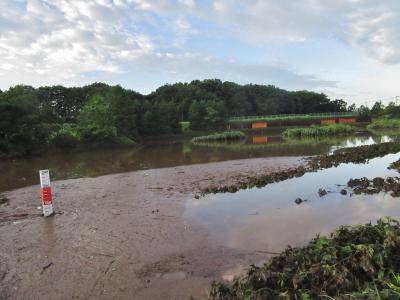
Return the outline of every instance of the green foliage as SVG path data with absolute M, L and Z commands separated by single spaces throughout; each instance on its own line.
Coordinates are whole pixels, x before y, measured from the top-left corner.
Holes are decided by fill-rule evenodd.
M 224 131 L 226 132 L 211 134 L 211 135 L 195 137 L 191 141 L 195 143 L 207 142 L 220 141 L 227 141 L 243 139 L 247 136 L 243 132 L 239 131 Z
M 32 87 L 24 86 L 16 86 L 0 94 L 0 156 L 16 156 L 29 154 L 45 146 L 46 142 L 46 138 L 52 126 L 47 121 L 52 119 L 52 116 L 45 115 L 38 102 L 36 92 Z
M 190 127 L 190 122 L 188 121 L 181 121 L 180 123 L 179 121 L 180 128 L 181 126 L 181 131 L 184 132 L 188 131 Z
M 65 123 L 61 128 L 50 133 L 48 139 L 48 143 L 55 146 L 63 148 L 71 148 L 77 146 L 80 140 L 80 135 L 77 128 L 74 124 Z
M 86 104 L 82 109 L 79 116 L 78 122 L 78 126 L 80 134 L 83 140 L 93 142 L 112 141 L 117 135 L 117 130 L 114 124 L 115 118 L 111 111 L 110 107 L 110 103 L 108 103 L 104 97 L 100 96 L 95 96 L 90 100 Z
M 399 129 L 400 127 L 400 119 L 382 118 L 378 119 L 374 119 L 371 124 L 370 123 L 367 127 L 367 129 L 377 130 L 382 129 Z
M 376 225 L 369 224 L 353 226 L 343 226 L 332 233 L 330 237 L 318 236 L 303 248 L 294 248 L 290 247 L 261 267 L 251 266 L 245 276 L 236 279 L 231 286 L 213 282 L 209 299 L 318 299 L 322 298 L 333 299 L 398 299 L 400 290 L 400 226 L 398 221 L 387 218 L 378 220 Z
M 292 128 L 288 129 L 283 132 L 283 136 L 290 138 L 312 137 L 325 136 L 343 134 L 352 133 L 355 131 L 355 127 L 349 125 L 343 124 L 332 124 L 328 125 L 322 125 L 318 126 L 314 125 L 306 128 Z
M 240 85 L 230 82 L 223 82 L 217 79 L 199 81 L 195 80 L 189 83 L 178 83 L 171 85 L 164 85 L 151 94 L 145 96 L 118 86 L 112 86 L 102 83 L 95 83 L 86 86 L 69 88 L 61 86 L 41 87 L 37 89 L 29 86 L 18 85 L 0 93 L 0 154 L 9 156 L 29 154 L 50 145 L 65 147 L 83 144 L 110 142 L 114 143 L 121 139 L 133 141 L 148 136 L 182 132 L 179 122 L 186 120 L 190 122 L 190 128 L 194 130 L 220 130 L 225 127 L 228 117 L 233 116 L 299 113 L 310 113 L 346 110 L 346 103 L 342 100 L 330 101 L 325 95 L 305 91 L 291 92 L 268 85 Z

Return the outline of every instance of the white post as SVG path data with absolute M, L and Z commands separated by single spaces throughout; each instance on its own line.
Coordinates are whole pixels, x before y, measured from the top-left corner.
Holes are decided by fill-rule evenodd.
M 45 217 L 52 215 L 54 213 L 53 209 L 52 196 L 50 181 L 49 170 L 39 170 L 41 189 L 42 203 L 43 213 Z

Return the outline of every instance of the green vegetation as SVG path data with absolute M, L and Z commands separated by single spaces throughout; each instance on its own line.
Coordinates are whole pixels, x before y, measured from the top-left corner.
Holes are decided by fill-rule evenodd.
M 367 129 L 373 130 L 388 129 L 399 129 L 400 127 L 400 119 L 396 118 L 380 118 L 378 119 L 374 119 L 372 123 L 367 126 Z
M 142 95 L 134 91 L 125 89 L 119 86 L 110 86 L 99 82 L 87 86 L 70 88 L 58 86 L 34 88 L 29 86 L 19 85 L 0 92 L 0 156 L 14 156 L 35 153 L 50 147 L 77 147 L 91 145 L 114 144 L 140 142 L 144 137 L 179 133 L 188 129 L 206 131 L 222 130 L 230 118 L 250 115 L 303 114 L 334 112 L 352 112 L 357 110 L 354 105 L 348 107 L 343 100 L 330 100 L 326 95 L 304 91 L 291 92 L 268 85 L 240 85 L 230 82 L 225 82 L 216 79 L 164 85 L 148 95 Z M 392 105 L 389 109 L 385 108 L 391 115 L 396 114 L 396 108 L 400 113 L 400 108 Z M 364 107 L 362 113 L 368 114 L 372 112 Z
M 252 265 L 245 276 L 235 279 L 232 285 L 213 282 L 210 294 L 210 299 L 315 299 L 400 299 L 400 226 L 398 221 L 386 218 L 378 220 L 376 225 L 369 224 L 354 226 L 343 226 L 332 233 L 330 237 L 318 236 L 307 245 L 300 248 L 294 248 L 290 247 L 261 267 Z
M 355 127 L 349 125 L 343 124 L 332 124 L 328 125 L 314 125 L 309 127 L 303 128 L 292 128 L 288 129 L 283 132 L 283 136 L 290 138 L 312 137 L 325 136 L 329 136 L 343 134 L 352 133 L 355 131 Z
M 190 122 L 188 121 L 182 121 L 180 122 L 179 122 L 181 129 L 182 132 L 185 132 L 189 130 L 190 128 Z
M 196 137 L 191 140 L 194 143 L 210 142 L 219 141 L 228 141 L 244 139 L 246 136 L 243 132 L 239 131 L 224 131 L 226 132 L 211 134 L 212 135 L 202 136 Z

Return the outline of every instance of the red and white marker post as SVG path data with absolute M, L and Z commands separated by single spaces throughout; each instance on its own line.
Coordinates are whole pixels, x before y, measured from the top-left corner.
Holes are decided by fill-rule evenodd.
M 41 189 L 42 203 L 43 213 L 45 217 L 50 216 L 54 213 L 53 209 L 52 196 L 50 181 L 50 179 L 49 170 L 40 170 L 39 173 L 40 177 Z

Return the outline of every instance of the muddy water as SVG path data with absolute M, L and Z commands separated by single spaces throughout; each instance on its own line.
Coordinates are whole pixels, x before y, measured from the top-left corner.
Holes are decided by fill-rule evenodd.
M 388 136 L 374 136 L 369 133 L 359 132 L 355 136 L 330 139 L 325 139 L 294 141 L 285 141 L 281 136 L 281 131 L 249 132 L 247 140 L 239 143 L 204 145 L 194 145 L 187 139 L 172 139 L 168 138 L 148 140 L 140 147 L 125 149 L 100 149 L 87 152 L 70 153 L 64 152 L 50 153 L 37 157 L 0 161 L 0 192 L 38 183 L 38 169 L 50 169 L 52 180 L 87 177 L 92 177 L 109 174 L 148 169 L 203 163 L 249 158 L 284 156 L 300 156 L 330 153 L 334 148 L 377 143 L 390 140 Z
M 400 199 L 392 197 L 388 194 L 366 195 L 351 195 L 349 188 L 348 194 L 344 196 L 339 193 L 341 189 L 346 188 L 346 184 L 350 178 L 359 178 L 364 176 L 369 178 L 400 175 L 395 171 L 386 169 L 390 163 L 399 159 L 400 153 L 370 160 L 368 164 L 343 164 L 338 167 L 305 174 L 304 176 L 269 185 L 260 189 L 255 188 L 238 192 L 234 194 L 223 194 L 209 195 L 198 200 L 192 199 L 187 202 L 186 218 L 209 229 L 211 242 L 216 244 L 235 249 L 255 251 L 266 251 L 279 252 L 284 249 L 286 245 L 299 246 L 312 238 L 318 233 L 327 234 L 337 227 L 344 224 L 356 224 L 374 221 L 383 216 L 400 217 Z M 321 198 L 317 193 L 319 188 L 325 188 L 329 193 Z M 299 205 L 295 204 L 296 197 L 309 200 Z

